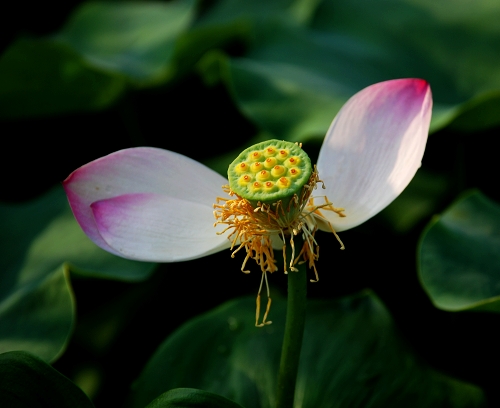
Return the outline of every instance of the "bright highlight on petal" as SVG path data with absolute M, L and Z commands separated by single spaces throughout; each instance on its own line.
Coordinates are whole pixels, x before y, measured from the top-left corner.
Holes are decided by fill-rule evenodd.
M 214 234 L 213 221 L 213 210 L 211 206 L 158 194 L 128 194 L 95 202 L 91 206 L 99 233 L 109 246 L 118 251 L 121 256 L 131 259 L 161 262 L 169 262 L 182 261 L 202 257 L 229 247 L 229 242 L 226 237 Z
M 70 205 L 77 220 L 84 231 L 101 248 L 118 255 L 127 257 L 118 249 L 110 245 L 101 235 L 90 205 L 96 202 L 129 194 L 155 194 L 196 204 L 201 204 L 211 208 L 215 197 L 220 194 L 220 187 L 228 181 L 202 164 L 182 155 L 162 149 L 143 147 L 118 151 L 87 164 L 74 171 L 63 183 Z M 185 218 L 185 228 L 193 232 L 200 227 L 199 219 L 195 217 L 192 222 Z M 170 259 L 174 255 L 168 247 L 165 247 L 165 259 Z M 133 259 L 139 259 L 151 261 L 158 259 L 153 259 L 136 254 Z M 220 241 L 210 240 L 214 248 L 219 248 Z M 191 248 L 194 254 L 202 256 L 196 248 Z M 128 236 L 131 243 L 135 242 L 136 236 Z M 213 218 L 208 217 L 207 222 L 211 227 Z M 158 214 L 158 223 L 165 217 Z M 165 230 L 163 235 L 169 235 L 169 231 Z M 171 211 L 164 214 L 173 216 Z M 183 260 L 178 256 L 176 260 Z M 186 258 L 192 259 L 193 255 Z
M 408 184 L 420 166 L 426 143 L 431 115 L 432 99 L 429 84 L 422 79 L 400 79 L 375 84 L 364 89 L 350 98 L 340 111 L 332 123 L 322 146 L 317 164 L 320 176 L 326 187 L 326 194 L 336 207 L 344 208 L 346 217 L 340 218 L 333 214 L 323 213 L 337 231 L 347 230 L 362 223 L 379 212 L 397 197 Z

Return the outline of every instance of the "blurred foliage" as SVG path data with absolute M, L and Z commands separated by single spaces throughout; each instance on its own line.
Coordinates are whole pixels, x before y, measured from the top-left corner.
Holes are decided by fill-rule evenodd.
M 164 393 L 149 404 L 148 404 L 146 408 L 215 408 L 241 408 L 241 406 L 218 395 L 201 390 L 185 388 L 177 388 Z
M 471 192 L 460 198 L 441 215 L 434 218 L 423 233 L 419 247 L 419 275 L 423 286 L 436 306 L 447 311 L 474 310 L 500 312 L 500 206 L 478 192 Z
M 127 87 L 159 86 L 196 68 L 209 84 L 221 79 L 231 91 L 236 104 L 257 126 L 280 138 L 302 142 L 311 137 L 322 138 L 336 112 L 353 93 L 373 83 L 400 77 L 425 77 L 432 86 L 435 103 L 432 128 L 436 130 L 453 122 L 470 130 L 500 124 L 496 113 L 500 92 L 499 55 L 496 51 L 500 36 L 497 22 L 500 17 L 500 5 L 487 0 L 476 2 L 461 1 L 451 7 L 445 2 L 397 0 L 336 2 L 332 1 L 278 0 L 266 2 L 223 1 L 217 3 L 197 17 L 194 0 L 178 0 L 170 2 L 112 3 L 89 2 L 78 8 L 59 33 L 43 39 L 25 39 L 14 43 L 0 59 L 0 111 L 3 118 L 35 116 L 82 110 L 101 109 L 115 102 Z M 246 46 L 242 55 L 221 54 L 220 47 L 237 38 Z M 471 110 L 482 115 L 470 114 Z
M 92 408 L 93 404 L 79 388 L 66 378 L 40 359 L 25 352 L 16 351 L 0 354 L 0 398 L 3 406 L 11 408 L 26 408 L 39 407 L 66 408 L 70 407 L 79 408 Z
M 57 43 L 49 39 L 20 39 L 3 54 L 0 60 L 0 105 L 3 118 L 9 118 L 37 116 L 74 111 L 104 108 L 116 100 L 125 89 L 124 80 L 117 75 L 109 76 L 85 62 L 82 56 L 66 45 Z
M 147 3 L 106 3 L 96 2 L 84 3 L 68 21 L 61 31 L 53 39 L 66 44 L 83 57 L 86 62 L 111 75 L 121 74 L 131 82 L 139 84 L 143 82 L 152 83 L 167 81 L 171 75 L 168 70 L 174 69 L 170 65 L 177 38 L 189 27 L 194 14 L 194 0 L 182 0 L 166 3 L 155 2 Z
M 421 169 L 402 195 L 377 217 L 352 232 L 341 233 L 347 249 L 340 254 L 335 238 L 321 233 L 320 283 L 310 286 L 310 298 L 341 297 L 371 286 L 387 307 L 373 293 L 333 301 L 311 301 L 303 365 L 297 393 L 304 405 L 329 406 L 332 399 L 352 406 L 479 406 L 484 394 L 469 381 L 485 390 L 490 406 L 499 405 L 498 377 L 484 368 L 500 364 L 495 328 L 500 323 L 497 313 L 451 313 L 447 311 L 498 311 L 498 203 L 496 141 L 500 124 L 500 3 L 492 1 L 370 0 L 209 0 L 75 2 L 62 5 L 10 3 L 13 26 L 0 58 L 0 118 L 6 153 L 0 169 L 4 175 L 0 211 L 0 373 L 3 393 L 26 393 L 27 400 L 46 390 L 51 406 L 80 406 L 65 399 L 82 397 L 77 387 L 40 360 L 51 362 L 102 406 L 125 405 L 125 391 L 162 340 L 167 338 L 136 383 L 137 406 L 170 406 L 215 400 L 226 406 L 233 404 L 205 391 L 214 391 L 249 406 L 268 406 L 273 396 L 283 301 L 273 303 L 273 325 L 257 331 L 249 322 L 254 311 L 250 301 L 235 300 L 174 330 L 187 320 L 236 296 L 255 292 L 260 272 L 249 277 L 238 274 L 239 263 L 224 252 L 203 260 L 161 266 L 153 277 L 155 265 L 126 261 L 101 251 L 86 238 L 74 220 L 61 187 L 40 196 L 81 164 L 121 148 L 147 144 L 170 149 L 203 161 L 221 173 L 243 146 L 273 137 L 303 142 L 314 159 L 331 120 L 350 95 L 375 82 L 402 77 L 422 77 L 431 83 L 434 101 L 432 132 Z M 418 249 L 419 284 L 415 270 L 415 248 L 422 230 L 433 214 L 443 212 L 426 227 Z M 479 193 L 468 194 L 444 211 L 456 195 L 468 188 L 478 188 L 492 200 Z M 273 276 L 274 293 L 285 292 L 285 278 Z M 191 386 L 202 390 L 169 389 Z M 29 389 L 33 377 L 41 381 Z M 26 350 L 34 356 L 9 351 Z
M 146 279 L 154 269 L 154 264 L 135 262 L 116 257 L 99 248 L 88 239 L 78 225 L 72 214 L 62 187 L 58 187 L 36 201 L 20 205 L 0 205 L 0 239 L 2 243 L 0 247 L 0 343 L 0 352 L 15 350 L 26 350 L 48 361 L 54 360 L 63 352 L 75 323 L 75 305 L 69 278 L 69 271 L 88 276 L 97 276 L 101 278 L 134 281 Z
M 437 373 L 419 361 L 396 333 L 390 315 L 380 301 L 370 292 L 337 301 L 309 301 L 295 400 L 298 406 L 309 407 L 343 406 L 348 407 L 429 407 L 433 406 L 460 407 L 483 407 L 484 400 L 481 391 L 475 387 Z M 286 301 L 282 299 L 275 300 L 271 311 L 273 324 L 257 331 L 254 325 L 255 300 L 251 297 L 231 301 L 210 312 L 187 323 L 165 341 L 149 362 L 134 387 L 134 407 L 143 407 L 145 402 L 169 389 L 179 387 L 192 387 L 201 388 L 227 397 L 248 408 L 266 408 L 275 406 L 275 392 L 285 321 Z

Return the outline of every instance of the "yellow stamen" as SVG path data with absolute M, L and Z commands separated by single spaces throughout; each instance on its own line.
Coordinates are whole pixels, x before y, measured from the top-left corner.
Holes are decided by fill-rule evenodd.
M 319 217 L 326 221 L 320 210 L 332 211 L 343 217 L 343 209 L 333 207 L 332 203 L 324 196 L 324 204 L 316 205 L 310 196 L 317 183 L 321 181 L 315 168 L 308 184 L 304 187 L 300 196 L 295 195 L 285 208 L 280 200 L 272 205 L 260 202 L 254 208 L 249 201 L 240 197 L 227 186 L 222 188 L 230 196 L 236 198 L 217 198 L 217 202 L 214 206 L 215 225 L 223 223 L 226 227 L 220 234 L 230 231 L 228 238 L 231 242 L 232 257 L 241 249 L 245 249 L 246 255 L 241 268 L 243 272 L 248 273 L 245 267 L 248 259 L 253 258 L 264 273 L 272 273 L 278 270 L 274 256 L 271 240 L 272 235 L 280 236 L 284 242 L 283 251 L 285 262 L 285 273 L 289 270 L 296 271 L 295 264 L 299 262 L 307 262 L 309 267 L 315 271 L 316 281 L 318 277 L 315 262 L 318 258 L 318 244 L 314 238 L 317 228 L 315 217 Z M 295 258 L 295 250 L 294 237 L 301 233 L 304 240 L 304 244 Z M 285 252 L 287 241 L 292 248 L 292 256 L 287 263 Z M 263 188 L 266 183 L 254 182 L 257 188 Z M 342 248 L 345 248 L 329 223 L 331 229 L 341 244 Z
M 321 211 L 332 211 L 341 217 L 345 216 L 343 208 L 337 208 L 324 196 L 324 203 L 317 205 L 311 196 L 318 183 L 324 184 L 319 178 L 316 166 L 312 169 L 308 157 L 293 147 L 281 148 L 280 143 L 286 143 L 277 141 L 271 146 L 250 149 L 235 160 L 228 171 L 231 186 L 223 186 L 223 190 L 230 197 L 224 198 L 218 197 L 214 207 L 215 225 L 221 224 L 225 226 L 224 230 L 216 234 L 228 233 L 232 258 L 243 248 L 246 253 L 240 269 L 245 273 L 251 273 L 246 267 L 248 261 L 251 257 L 261 269 L 262 277 L 256 301 L 256 327 L 262 327 L 272 322 L 267 320 L 272 302 L 266 273 L 278 271 L 271 239 L 279 236 L 283 242 L 283 250 L 284 273 L 299 271 L 295 266 L 304 263 L 315 272 L 311 282 L 317 282 L 319 278 L 315 263 L 319 257 L 319 246 L 315 239 L 315 234 L 318 229 L 318 222 L 327 223 L 344 250 L 344 246 L 332 227 Z M 261 293 L 265 280 L 268 300 L 262 321 L 259 323 L 261 308 Z M 301 237 L 301 246 L 296 248 L 294 239 L 297 235 Z M 287 260 L 286 248 L 288 244 L 291 248 L 290 258 Z
M 256 320 L 255 327 L 262 327 L 266 325 L 272 324 L 272 321 L 266 321 L 270 310 L 272 300 L 270 296 L 270 292 L 266 273 L 263 272 L 259 289 L 258 294 L 256 300 Z M 262 286 L 264 279 L 266 283 L 267 295 L 268 300 L 262 323 L 259 324 L 260 312 L 260 295 L 262 290 Z

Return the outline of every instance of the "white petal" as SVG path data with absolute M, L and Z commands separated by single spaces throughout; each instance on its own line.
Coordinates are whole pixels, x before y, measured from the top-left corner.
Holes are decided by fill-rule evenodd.
M 99 232 L 108 245 L 123 257 L 138 260 L 160 262 L 171 262 L 187 260 L 202 257 L 229 247 L 230 243 L 226 236 L 217 235 L 214 226 L 213 207 L 206 205 L 158 194 L 128 194 L 95 202 L 91 206 Z
M 271 234 L 271 244 L 274 250 L 282 250 L 284 245 L 282 238 L 278 235 L 277 234 L 273 234 L 272 236 Z
M 322 211 L 337 231 L 345 230 L 356 226 L 375 215 L 396 198 L 409 183 L 420 166 L 427 139 L 431 115 L 432 99 L 430 88 L 426 81 L 419 79 L 400 79 L 378 83 L 364 89 L 350 98 L 340 111 L 330 126 L 321 149 L 318 161 L 319 176 L 325 182 L 326 190 L 323 190 L 334 206 L 344 208 L 346 217 L 342 219 L 332 212 Z
M 118 151 L 87 164 L 74 171 L 63 183 L 72 209 L 75 217 L 84 231 L 96 244 L 112 253 L 122 255 L 107 244 L 98 231 L 90 205 L 94 202 L 127 194 L 153 193 L 210 206 L 214 203 L 216 197 L 222 195 L 221 185 L 227 184 L 227 180 L 205 166 L 185 156 L 162 149 L 143 147 Z M 214 222 L 212 217 L 210 225 Z

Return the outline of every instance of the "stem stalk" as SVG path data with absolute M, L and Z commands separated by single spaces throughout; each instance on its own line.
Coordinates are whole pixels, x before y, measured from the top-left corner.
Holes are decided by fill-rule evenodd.
M 287 312 L 278 380 L 277 399 L 276 408 L 293 408 L 296 382 L 304 330 L 306 310 L 307 277 L 306 268 L 306 263 L 300 265 L 296 265 L 297 272 L 288 271 L 288 289 Z M 287 259 L 291 259 L 292 254 L 288 245 L 287 250 Z M 302 242 L 300 242 L 299 249 L 302 245 Z M 295 241 L 303 241 L 299 239 Z

